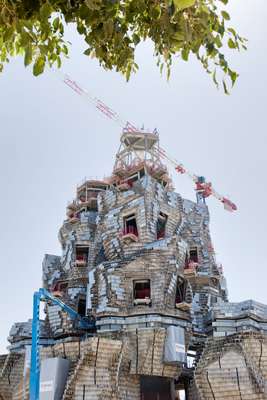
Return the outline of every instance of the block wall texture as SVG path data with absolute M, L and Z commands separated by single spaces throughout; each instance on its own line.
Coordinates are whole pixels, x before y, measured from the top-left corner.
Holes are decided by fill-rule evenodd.
M 74 400 L 122 399 L 135 400 L 177 400 L 182 398 L 181 390 L 188 400 L 233 399 L 253 400 L 265 398 L 267 351 L 265 334 L 267 321 L 267 307 L 252 301 L 241 303 L 228 303 L 227 283 L 221 266 L 217 263 L 209 229 L 209 212 L 205 202 L 195 202 L 184 199 L 173 190 L 166 169 L 152 151 L 158 140 L 155 135 L 150 137 L 151 143 L 150 160 L 135 160 L 128 166 L 124 160 L 139 149 L 132 136 L 128 138 L 134 149 L 126 147 L 118 152 L 115 167 L 111 179 L 102 181 L 86 180 L 78 186 L 75 200 L 67 205 L 67 217 L 59 231 L 59 238 L 62 248 L 62 255 L 46 254 L 42 263 L 43 287 L 75 310 L 83 318 L 88 318 L 95 323 L 95 328 L 88 331 L 79 329 L 77 321 L 70 318 L 59 305 L 48 302 L 45 307 L 45 320 L 41 322 L 40 339 L 41 358 L 62 357 L 70 360 L 70 368 L 63 399 Z M 24 322 L 16 322 L 10 332 L 8 354 L 0 356 L 0 400 L 23 400 L 29 398 L 29 350 L 31 343 L 31 320 Z M 168 327 L 173 327 L 183 333 L 182 343 L 174 343 L 175 351 L 184 353 L 180 360 L 193 353 L 193 365 L 177 361 L 167 364 L 164 357 Z M 139 134 L 139 142 L 142 146 L 144 134 Z

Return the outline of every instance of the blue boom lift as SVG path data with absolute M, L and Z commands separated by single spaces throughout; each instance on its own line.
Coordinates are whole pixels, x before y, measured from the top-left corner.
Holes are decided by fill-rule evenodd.
M 67 312 L 71 318 L 77 323 L 77 328 L 84 330 L 90 330 L 94 329 L 95 325 L 91 320 L 85 317 L 80 316 L 76 311 L 64 303 L 58 298 L 53 296 L 50 292 L 43 288 L 40 288 L 39 291 L 35 292 L 33 298 L 33 307 L 32 330 L 32 341 L 31 356 L 30 379 L 30 400 L 39 400 L 40 390 L 40 369 L 39 346 L 39 341 L 40 321 L 39 317 L 40 309 L 40 301 L 48 301 L 52 303 L 61 307 L 63 311 Z

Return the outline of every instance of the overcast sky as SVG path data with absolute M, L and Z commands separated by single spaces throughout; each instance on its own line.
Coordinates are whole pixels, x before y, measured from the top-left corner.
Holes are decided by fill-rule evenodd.
M 170 81 L 160 76 L 149 43 L 141 46 L 136 57 L 141 69 L 128 83 L 117 73 L 103 71 L 96 62 L 82 55 L 83 43 L 73 30 L 69 30 L 69 38 L 73 43 L 70 60 L 64 63 L 63 69 L 90 91 L 135 124 L 153 129 L 157 127 L 160 133 L 161 145 L 196 174 L 205 175 L 219 192 L 230 197 L 238 206 L 238 212 L 232 214 L 225 211 L 220 203 L 210 197 L 208 201 L 211 217 L 211 231 L 218 261 L 223 264 L 231 301 L 238 301 L 251 298 L 267 304 L 266 221 L 266 114 L 266 83 L 267 57 L 266 48 L 267 26 L 267 6 L 264 0 L 235 0 L 230 8 L 234 26 L 249 39 L 249 51 L 239 54 L 229 51 L 233 66 L 240 72 L 240 78 L 230 97 L 216 90 L 210 78 L 193 59 L 188 63 L 177 61 L 174 65 Z M 25 69 L 21 59 L 12 60 L 0 77 L 1 103 L 0 111 L 1 125 L 0 131 L 1 211 L 0 248 L 1 252 L 0 352 L 5 352 L 6 338 L 13 322 L 26 320 L 32 316 L 32 292 L 41 286 L 41 263 L 45 253 L 61 255 L 57 237 L 58 230 L 65 216 L 65 205 L 74 197 L 76 186 L 84 177 L 101 177 L 110 174 L 119 143 L 120 129 L 60 82 L 53 72 L 48 72 L 36 79 L 32 75 L 30 69 Z M 185 176 L 178 176 L 172 171 L 177 191 L 187 198 L 194 199 L 193 185 Z

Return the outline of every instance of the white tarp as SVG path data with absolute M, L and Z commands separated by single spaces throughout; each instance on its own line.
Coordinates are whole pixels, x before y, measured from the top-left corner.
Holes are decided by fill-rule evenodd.
M 68 375 L 69 367 L 69 360 L 61 358 L 51 358 L 43 360 L 41 363 L 40 384 L 40 400 L 61 400 L 65 387 Z
M 165 339 L 164 362 L 167 363 L 185 363 L 186 361 L 185 342 L 185 333 L 184 328 L 178 326 L 174 326 L 172 325 L 167 328 L 166 339 Z

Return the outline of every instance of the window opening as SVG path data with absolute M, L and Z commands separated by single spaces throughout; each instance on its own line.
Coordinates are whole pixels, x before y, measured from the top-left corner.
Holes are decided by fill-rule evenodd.
M 77 310 L 79 315 L 81 316 L 85 316 L 86 314 L 86 299 L 84 298 L 80 298 L 78 301 L 78 310 Z
M 189 262 L 191 261 L 192 263 L 192 261 L 196 263 L 198 263 L 198 248 L 196 247 L 192 247 L 191 249 L 190 247 L 189 254 Z
M 137 173 L 127 178 L 126 181 L 130 187 L 132 187 L 134 182 L 138 181 L 139 177 L 139 173 Z
M 63 292 L 67 289 L 68 285 L 68 282 L 61 281 L 57 281 L 52 288 L 52 292 L 54 296 L 58 296 L 60 297 L 62 296 L 62 292 Z
M 68 283 L 66 282 L 59 281 L 57 282 L 56 283 L 53 288 L 53 291 L 62 291 L 66 289 L 68 285 Z
M 129 215 L 125 217 L 124 218 L 124 226 L 123 233 L 124 235 L 131 234 L 132 234 L 138 237 L 138 232 L 136 220 L 135 214 L 131 214 L 133 215 Z
M 196 361 L 197 354 L 196 351 L 192 350 L 191 350 L 187 352 L 187 368 L 194 368 Z
M 68 283 L 66 282 L 59 282 L 58 286 L 58 290 L 61 291 L 63 291 L 67 289 L 68 285 Z
M 189 267 L 189 260 L 188 255 L 186 252 L 185 261 L 185 265 L 184 269 L 188 269 Z
M 166 226 L 167 222 L 167 215 L 161 212 L 160 213 L 157 222 L 157 239 L 161 239 L 165 237 Z
M 86 266 L 87 264 L 88 258 L 88 254 L 89 250 L 88 247 L 76 246 L 76 265 L 79 266 Z
M 212 306 L 216 304 L 217 302 L 217 297 L 212 295 L 211 296 L 210 300 L 211 306 Z
M 155 376 L 151 376 L 141 375 L 140 378 L 140 400 L 168 400 L 176 398 L 174 395 L 175 391 L 171 384 L 170 379 L 163 377 L 165 378 Z
M 87 193 L 83 192 L 79 195 L 79 199 L 82 203 L 86 201 L 86 194 Z
M 183 311 L 187 311 L 190 309 L 190 305 L 191 304 L 187 303 L 187 281 L 180 277 L 178 277 L 177 283 L 176 294 L 175 303 L 175 307 Z
M 185 301 L 186 291 L 186 281 L 182 279 L 179 277 L 177 282 L 176 297 L 175 302 L 176 304 L 183 303 Z
M 133 286 L 134 284 L 134 304 L 136 305 L 141 304 L 145 304 L 149 305 L 151 302 L 151 295 L 150 280 L 137 280 L 139 281 L 134 281 Z

